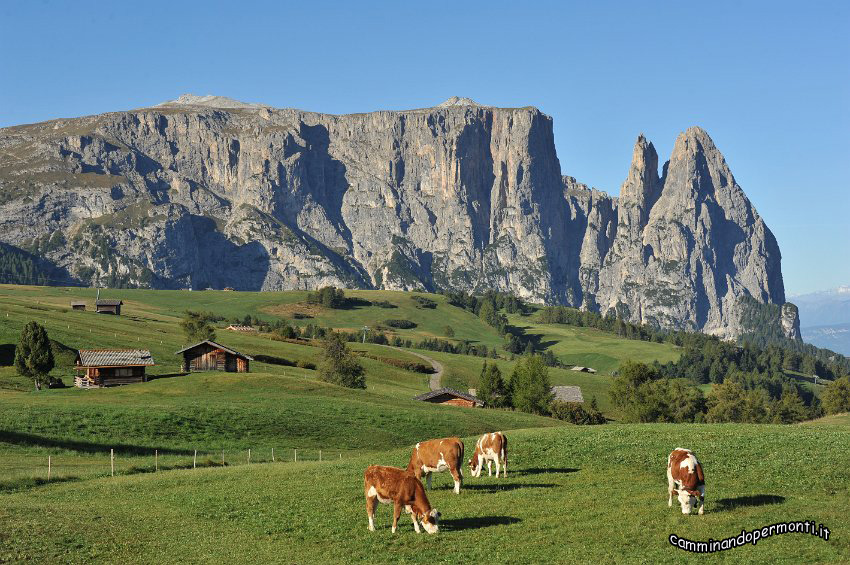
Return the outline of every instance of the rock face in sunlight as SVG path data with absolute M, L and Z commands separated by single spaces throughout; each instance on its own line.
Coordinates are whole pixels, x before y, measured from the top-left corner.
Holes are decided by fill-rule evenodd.
M 367 288 L 489 290 L 509 291 L 530 300 L 573 305 L 665 327 L 703 330 L 731 337 L 738 333 L 738 299 L 748 295 L 763 303 L 784 304 L 779 250 L 775 239 L 744 194 L 708 135 L 697 127 L 682 133 L 660 177 L 655 147 L 641 135 L 636 142 L 632 164 L 618 200 L 561 174 L 550 118 L 535 108 L 494 108 L 455 96 L 434 108 L 337 116 L 244 103 L 222 97 L 186 95 L 155 107 L 0 129 L 0 239 L 47 261 L 78 281 L 174 288 L 294 289 L 330 285 Z

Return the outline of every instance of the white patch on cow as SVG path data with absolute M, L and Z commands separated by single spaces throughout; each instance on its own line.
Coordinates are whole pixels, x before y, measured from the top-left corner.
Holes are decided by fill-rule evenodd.
M 418 517 L 414 514 L 413 513 L 412 518 L 414 529 L 416 533 L 421 533 L 417 518 Z M 424 522 L 423 525 L 425 525 Z
M 405 505 L 404 509 L 407 514 L 411 514 L 413 513 L 412 509 L 410 505 Z
M 454 492 L 457 494 L 461 493 L 460 492 L 460 481 L 455 480 L 454 483 Z
M 689 473 L 694 473 L 696 465 L 697 460 L 693 455 L 689 453 L 687 457 L 682 460 L 680 464 L 680 468 L 687 468 Z
M 389 498 L 384 498 L 380 496 L 374 486 L 370 486 L 370 488 L 367 494 L 368 497 L 376 497 L 380 503 L 387 504 L 394 502 Z
M 686 515 L 690 514 L 697 501 L 696 497 L 691 496 L 685 489 L 679 489 L 678 492 L 678 497 L 681 507 L 682 513 Z

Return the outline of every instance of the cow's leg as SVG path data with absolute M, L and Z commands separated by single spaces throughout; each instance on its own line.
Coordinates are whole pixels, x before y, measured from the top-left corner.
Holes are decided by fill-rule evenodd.
M 704 513 L 704 495 L 700 495 L 699 499 L 699 503 L 700 507 L 698 513 L 698 515 L 703 515 Z
M 454 480 L 454 490 L 455 494 L 460 494 L 460 488 L 462 480 L 462 473 L 460 469 L 451 469 L 451 473 Z
M 668 468 L 668 495 L 669 493 L 668 502 L 668 507 L 672 507 L 673 495 L 675 491 L 675 482 L 672 477 Z
M 426 486 L 428 490 L 431 490 L 432 484 L 432 473 L 427 471 L 426 476 Z
M 488 476 L 492 476 L 492 461 L 491 459 L 487 459 Z
M 503 469 L 503 477 L 506 477 L 507 467 L 507 457 L 506 450 L 502 449 Z
M 375 531 L 374 522 L 375 509 L 376 509 L 378 501 L 376 496 L 374 497 L 366 497 L 366 505 L 370 531 Z
M 402 511 L 402 506 L 400 502 L 396 501 L 394 504 L 393 520 L 392 525 L 392 533 L 396 533 L 398 521 Z
M 501 468 L 499 458 L 498 460 L 498 456 L 495 460 L 496 474 L 496 478 L 499 478 L 500 470 Z

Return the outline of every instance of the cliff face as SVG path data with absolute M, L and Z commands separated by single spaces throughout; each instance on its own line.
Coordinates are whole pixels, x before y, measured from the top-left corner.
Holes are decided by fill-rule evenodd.
M 570 304 L 606 312 L 613 308 L 632 320 L 734 335 L 736 298 L 748 293 L 765 304 L 785 302 L 776 241 L 741 191 L 707 134 L 694 127 L 681 136 L 661 179 L 653 146 L 641 136 L 619 201 L 561 174 L 553 140 L 551 119 L 534 108 L 507 109 L 479 106 L 466 99 L 453 99 L 437 108 L 338 116 L 244 104 L 219 98 L 184 97 L 160 107 L 1 129 L 0 139 L 0 239 L 48 259 L 76 279 L 175 288 L 184 286 L 274 290 L 332 285 L 365 288 L 503 290 L 531 300 Z

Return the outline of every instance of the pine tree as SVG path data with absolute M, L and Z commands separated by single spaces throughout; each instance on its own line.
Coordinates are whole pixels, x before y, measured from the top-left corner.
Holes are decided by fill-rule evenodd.
M 552 397 L 547 368 L 539 355 L 529 355 L 521 358 L 516 364 L 511 376 L 511 397 L 513 406 L 520 411 L 538 414 L 547 414 Z
M 484 401 L 486 406 L 497 407 L 508 406 L 510 401 L 500 369 L 495 363 L 488 365 L 486 360 L 483 365 L 479 383 L 478 396 Z
M 46 329 L 34 321 L 30 321 L 24 328 L 20 336 L 20 340 L 15 352 L 14 364 L 18 373 L 23 376 L 33 379 L 36 390 L 40 390 L 49 373 L 53 368 L 55 363 Z
M 355 356 L 348 347 L 344 335 L 335 331 L 326 335 L 324 342 L 323 361 L 320 367 L 320 378 L 324 381 L 350 388 L 366 388 L 364 370 Z
M 822 395 L 823 408 L 829 414 L 833 414 L 843 412 L 850 412 L 850 376 L 845 376 L 834 381 L 827 386 Z

